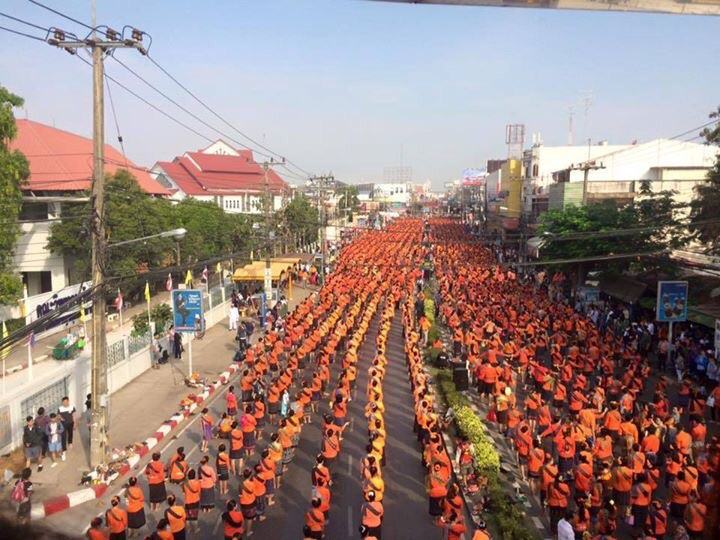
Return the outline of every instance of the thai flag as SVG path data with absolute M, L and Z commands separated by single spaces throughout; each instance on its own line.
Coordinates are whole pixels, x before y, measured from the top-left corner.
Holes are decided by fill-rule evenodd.
M 122 310 L 123 306 L 123 297 L 119 288 L 118 287 L 118 292 L 117 296 L 114 301 L 114 305 L 117 311 L 119 312 Z
M 167 291 L 172 291 L 173 287 L 173 283 L 172 276 L 169 272 L 166 282 L 165 286 Z
M 205 266 L 202 272 L 202 276 L 201 278 L 204 283 L 207 283 L 208 281 L 208 271 L 207 266 Z

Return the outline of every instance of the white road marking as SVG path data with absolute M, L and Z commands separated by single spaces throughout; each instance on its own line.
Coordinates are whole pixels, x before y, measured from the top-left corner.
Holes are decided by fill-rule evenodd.
M 353 537 L 354 535 L 353 516 L 352 507 L 348 505 L 347 511 L 348 509 L 348 537 Z

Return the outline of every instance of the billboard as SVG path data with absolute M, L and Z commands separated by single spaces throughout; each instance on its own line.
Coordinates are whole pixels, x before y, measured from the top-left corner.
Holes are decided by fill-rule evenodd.
M 663 322 L 679 322 L 687 320 L 688 302 L 688 283 L 685 281 L 658 281 L 656 313 L 656 320 Z
M 177 290 L 172 291 L 173 324 L 176 331 L 192 332 L 202 328 L 203 316 L 202 290 L 191 289 Z

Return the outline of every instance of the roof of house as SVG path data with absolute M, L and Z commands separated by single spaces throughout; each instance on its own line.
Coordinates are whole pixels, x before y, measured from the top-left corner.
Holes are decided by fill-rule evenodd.
M 180 189 L 188 195 L 228 195 L 244 193 L 250 191 L 263 191 L 266 186 L 264 170 L 261 165 L 255 162 L 250 150 L 241 150 L 239 156 L 208 154 L 200 152 L 188 152 L 170 162 L 160 162 L 156 164 Z M 273 194 L 288 191 L 289 185 L 274 171 L 268 168 L 267 175 L 267 186 Z
M 92 148 L 92 140 L 88 138 L 27 119 L 17 119 L 17 137 L 10 142 L 10 148 L 18 150 L 24 154 L 28 160 L 30 168 L 30 176 L 28 182 L 22 189 L 28 191 L 78 191 L 90 189 L 93 169 Z M 105 171 L 111 175 L 120 169 L 127 169 L 133 174 L 144 191 L 154 195 L 169 195 L 168 191 L 151 177 L 146 169 L 136 165 L 111 146 L 106 144 L 104 149 L 105 157 Z

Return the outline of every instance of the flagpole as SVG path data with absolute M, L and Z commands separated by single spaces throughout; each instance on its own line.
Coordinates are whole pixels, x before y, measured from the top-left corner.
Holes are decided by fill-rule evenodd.
M 27 345 L 28 364 L 28 368 L 29 382 L 32 382 L 33 378 L 33 368 L 32 347 L 30 340 Z

